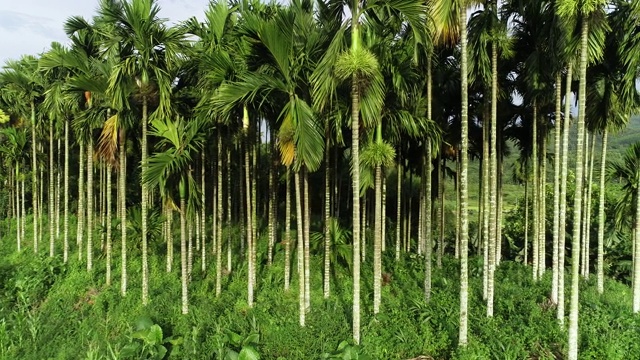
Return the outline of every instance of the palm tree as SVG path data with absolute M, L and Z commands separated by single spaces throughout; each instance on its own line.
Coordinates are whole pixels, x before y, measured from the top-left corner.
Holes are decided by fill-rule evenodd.
M 171 63 L 178 52 L 178 48 L 183 40 L 182 32 L 176 28 L 168 28 L 158 16 L 160 9 L 155 0 L 132 0 L 119 3 L 104 2 L 99 11 L 103 21 L 113 24 L 108 35 L 108 47 L 118 46 L 121 51 L 120 61 L 115 67 L 109 82 L 109 88 L 113 95 L 113 108 L 129 108 L 128 100 L 120 94 L 122 87 L 132 83 L 136 83 L 141 100 L 141 157 L 142 179 L 147 171 L 147 126 L 149 119 L 149 99 L 156 91 L 160 103 L 155 111 L 156 115 L 168 117 L 170 110 L 170 86 L 172 81 L 167 72 L 167 64 Z M 142 302 L 145 306 L 148 301 L 149 281 L 147 231 L 147 221 L 149 201 L 149 191 L 145 182 L 141 180 L 142 248 Z
M 323 157 L 324 142 L 315 114 L 306 100 L 309 96 L 302 84 L 306 82 L 305 73 L 309 68 L 309 60 L 321 52 L 319 39 L 307 36 L 314 31 L 310 3 L 296 3 L 291 7 L 277 11 L 272 18 L 265 18 L 262 14 L 246 13 L 243 17 L 242 31 L 249 42 L 248 66 L 257 70 L 242 74 L 238 81 L 225 83 L 220 88 L 215 100 L 216 104 L 226 113 L 230 113 L 233 108 L 244 102 L 243 123 L 248 123 L 248 115 L 247 104 L 258 104 L 279 99 L 285 103 L 282 107 L 275 107 L 274 113 L 279 113 L 279 143 L 282 161 L 285 166 L 293 166 L 296 185 L 297 203 L 302 201 L 300 174 L 304 173 L 306 183 L 306 171 L 314 171 L 319 167 Z M 304 215 L 301 206 L 298 218 L 298 256 L 301 284 L 300 324 L 304 327 L 305 317 L 309 302 L 309 249 L 303 243 L 308 244 L 309 217 Z M 295 61 L 295 54 L 305 54 L 304 58 Z M 269 113 L 273 111 L 266 107 L 276 105 L 266 105 L 261 111 Z M 305 201 L 305 214 L 310 204 Z M 249 305 L 253 302 L 250 290 Z
M 379 117 L 382 106 L 384 84 L 378 61 L 362 41 L 367 30 L 361 22 L 362 18 L 373 16 L 376 9 L 386 9 L 389 13 L 403 15 L 411 29 L 420 29 L 425 23 L 426 9 L 421 2 L 410 0 L 389 1 L 385 0 L 373 1 L 363 4 L 357 1 L 340 1 L 330 2 L 329 7 L 340 14 L 344 6 L 349 8 L 351 15 L 351 39 L 350 48 L 346 48 L 344 28 L 336 32 L 331 44 L 311 77 L 313 88 L 314 107 L 321 112 L 330 105 L 335 95 L 337 84 L 350 81 L 351 89 L 351 152 L 352 206 L 353 264 L 353 309 L 352 326 L 354 341 L 360 343 L 360 265 L 361 248 L 360 240 L 360 144 L 361 114 L 365 129 L 369 128 Z M 424 41 L 418 35 L 416 42 Z
M 37 165 L 37 154 L 36 147 L 37 143 L 36 130 L 36 104 L 37 98 L 43 93 L 42 80 L 38 71 L 37 72 L 38 60 L 35 56 L 24 56 L 18 61 L 10 61 L 5 65 L 5 69 L 0 75 L 0 82 L 5 83 L 7 87 L 11 87 L 15 92 L 28 101 L 28 110 L 24 109 L 23 117 L 31 119 L 31 147 L 32 151 L 31 155 L 32 159 L 32 190 L 33 230 L 33 249 L 36 254 L 38 250 L 38 201 L 35 200 L 38 198 Z
M 640 257 L 638 244 L 640 237 L 638 237 L 639 228 L 638 221 L 639 216 L 638 209 L 640 209 L 638 200 L 640 193 L 638 189 L 640 189 L 640 142 L 636 142 L 629 147 L 620 161 L 609 163 L 606 176 L 610 179 L 615 179 L 622 182 L 622 189 L 623 195 L 614 206 L 615 210 L 617 223 L 624 218 L 629 218 L 631 224 L 634 244 L 633 245 L 633 266 L 632 270 L 633 278 L 632 284 L 633 300 L 632 304 L 633 312 L 636 313 L 640 311 L 640 287 L 639 262 Z
M 640 50 L 640 41 L 632 42 L 633 37 L 628 36 L 629 32 L 637 31 L 629 21 L 632 9 L 629 3 L 625 1 L 616 1 L 615 10 L 608 15 L 614 32 L 608 33 L 603 61 L 593 67 L 593 71 L 590 75 L 591 86 L 589 86 L 589 104 L 594 104 L 587 109 L 589 118 L 596 130 L 600 131 L 602 139 L 598 223 L 597 278 L 597 289 L 601 295 L 604 291 L 604 231 L 606 218 L 605 211 L 605 190 L 607 140 L 609 132 L 619 130 L 627 124 L 631 113 L 637 111 L 640 101 L 638 94 L 634 89 L 636 76 L 628 76 L 640 71 L 636 63 L 624 61 L 631 58 L 627 55 Z
M 605 0 L 582 0 L 577 2 L 573 1 L 560 0 L 557 4 L 558 15 L 563 18 L 569 18 L 575 16 L 579 17 L 581 21 L 580 42 L 579 87 L 579 100 L 577 130 L 577 136 L 575 186 L 572 249 L 572 272 L 569 326 L 569 347 L 568 356 L 569 360 L 578 360 L 578 313 L 579 281 L 580 225 L 582 210 L 583 166 L 583 147 L 585 127 L 587 67 L 589 59 L 589 19 L 593 16 L 604 11 L 603 7 Z
M 187 314 L 189 310 L 188 295 L 188 285 L 186 235 L 186 218 L 189 213 L 195 213 L 195 208 L 199 206 L 199 188 L 190 168 L 196 157 L 202 149 L 204 140 L 203 121 L 196 119 L 186 122 L 178 115 L 176 120 L 168 120 L 157 117 L 152 123 L 151 134 L 159 137 L 158 148 L 165 151 L 155 153 L 150 157 L 148 170 L 143 178 L 144 182 L 151 188 L 159 186 L 162 196 L 168 201 L 175 204 L 176 200 L 179 199 L 179 207 L 181 227 L 181 271 L 182 293 L 182 313 Z
M 441 0 L 436 2 L 433 8 L 434 20 L 437 29 L 436 34 L 442 41 L 453 42 L 459 35 L 460 55 L 460 72 L 461 110 L 460 118 L 461 126 L 460 158 L 461 164 L 461 169 L 459 190 L 460 194 L 460 313 L 459 338 L 459 346 L 466 347 L 468 340 L 468 248 L 469 232 L 468 209 L 468 167 L 469 135 L 468 112 L 469 108 L 468 89 L 468 72 L 467 7 L 473 1 L 455 0 Z

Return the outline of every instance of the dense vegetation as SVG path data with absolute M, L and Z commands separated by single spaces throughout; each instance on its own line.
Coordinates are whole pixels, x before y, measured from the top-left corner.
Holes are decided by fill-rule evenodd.
M 64 24 L 69 44 L 53 43 L 45 53 L 8 61 L 0 73 L 0 210 L 0 358 L 211 358 L 228 359 L 375 358 L 461 359 L 584 358 L 640 358 L 640 260 L 640 143 L 617 135 L 640 109 L 640 2 L 620 0 L 471 1 L 451 0 L 293 1 L 289 4 L 212 1 L 201 21 L 193 18 L 172 27 L 158 17 L 159 7 L 155 0 L 101 0 L 94 18 L 70 17 Z

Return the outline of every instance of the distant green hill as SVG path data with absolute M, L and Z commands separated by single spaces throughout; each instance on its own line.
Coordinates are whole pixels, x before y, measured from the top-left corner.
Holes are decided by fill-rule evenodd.
M 640 140 L 640 115 L 632 117 L 626 129 L 616 134 L 612 134 L 609 139 L 609 145 L 608 147 L 611 154 L 620 153 L 624 153 L 629 146 L 634 143 Z

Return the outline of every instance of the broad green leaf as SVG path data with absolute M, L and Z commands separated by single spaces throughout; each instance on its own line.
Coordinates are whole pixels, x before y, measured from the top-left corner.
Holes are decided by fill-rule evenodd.
M 258 353 L 253 347 L 247 346 L 242 349 L 239 355 L 238 360 L 259 360 L 260 358 L 259 354 Z

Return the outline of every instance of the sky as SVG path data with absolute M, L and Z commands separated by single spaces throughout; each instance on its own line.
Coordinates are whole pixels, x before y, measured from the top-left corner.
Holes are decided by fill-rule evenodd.
M 63 24 L 69 17 L 79 15 L 89 20 L 95 15 L 99 0 L 0 0 L 0 66 L 3 66 L 8 59 L 17 59 L 26 54 L 36 55 L 45 51 L 50 47 L 51 42 L 55 41 L 67 44 L 67 38 L 63 30 Z M 192 16 L 202 19 L 204 12 L 210 0 L 157 0 L 161 8 L 160 17 L 168 19 L 169 23 L 175 23 L 186 19 Z

